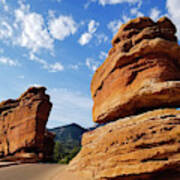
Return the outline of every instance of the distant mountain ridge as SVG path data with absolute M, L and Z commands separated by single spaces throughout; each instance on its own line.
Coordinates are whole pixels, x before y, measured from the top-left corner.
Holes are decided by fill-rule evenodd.
M 81 142 L 81 140 L 82 134 L 88 131 L 88 129 L 86 129 L 75 123 L 73 123 L 68 125 L 56 127 L 56 128 L 49 129 L 47 130 L 56 134 L 55 141 L 59 141 L 62 145 L 69 149 L 71 149 L 75 146 L 80 146 Z
M 72 158 L 76 156 L 76 154 L 80 151 L 81 147 L 81 143 L 82 135 L 87 132 L 95 129 L 102 125 L 97 125 L 93 127 L 86 129 L 75 123 L 73 123 L 68 125 L 56 127 L 57 128 L 48 129 L 48 131 L 53 133 L 56 134 L 55 139 L 54 156 L 53 154 L 54 160 L 54 161 L 60 163 L 65 164 L 69 163 L 69 162 Z

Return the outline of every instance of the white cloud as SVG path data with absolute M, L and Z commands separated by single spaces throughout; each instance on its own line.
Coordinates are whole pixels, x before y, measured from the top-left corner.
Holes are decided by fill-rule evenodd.
M 125 15 L 123 15 L 122 18 L 123 21 L 122 21 L 119 19 L 114 20 L 110 21 L 107 25 L 107 27 L 113 34 L 114 36 L 116 34 L 123 23 L 123 22 L 126 23 L 127 23 L 127 20 L 128 22 L 131 18 Z
M 31 87 L 38 87 L 36 88 L 41 87 L 43 86 L 37 83 L 32 83 L 34 84 L 30 84 L 23 88 L 26 90 Z
M 84 9 L 87 9 L 91 3 L 92 1 L 93 0 L 88 0 L 84 5 Z M 95 1 L 96 1 L 97 0 L 95 0 Z
M 51 34 L 53 37 L 54 38 L 59 40 L 63 40 L 67 37 L 76 33 L 77 29 L 77 25 L 76 23 L 71 16 L 61 16 L 63 15 L 59 16 L 58 18 L 54 18 L 50 19 L 49 24 L 49 30 Z
M 89 43 L 93 37 L 93 36 L 95 33 L 99 25 L 99 23 L 94 20 L 91 20 L 88 25 L 88 32 L 83 33 L 81 36 L 78 41 L 80 45 L 84 46 L 85 45 Z
M 123 15 L 122 18 L 124 22 L 125 23 L 127 23 L 130 19 L 131 21 L 131 18 L 125 15 Z
M 88 25 L 88 32 L 92 34 L 95 33 L 99 25 L 99 23 L 94 20 L 91 20 Z
M 29 55 L 29 59 L 33 61 L 35 61 L 42 65 L 43 69 L 46 69 L 50 72 L 59 72 L 64 70 L 64 66 L 59 62 L 56 62 L 53 64 L 46 63 L 48 62 L 43 59 L 38 57 L 33 53 L 30 53 Z
M 45 60 L 38 57 L 33 53 L 31 52 L 29 55 L 29 59 L 33 61 L 35 61 L 43 65 L 43 69 L 44 67 L 46 69 L 48 65 L 48 64 Z
M 180 5 L 179 0 L 168 0 L 166 1 L 167 11 L 168 9 L 169 16 L 175 24 L 177 27 L 178 32 L 177 34 L 180 39 L 180 13 L 179 8 L 180 10 Z
M 112 31 L 113 35 L 115 35 L 118 31 L 121 25 L 123 24 L 121 20 L 114 20 L 110 22 L 109 23 L 107 26 L 110 31 Z
M 50 72 L 54 72 L 63 71 L 64 69 L 64 67 L 61 63 L 57 62 L 53 64 L 50 64 L 49 68 L 50 70 Z
M 52 50 L 53 48 L 53 40 L 50 36 L 45 25 L 42 15 L 34 12 L 30 12 L 30 7 L 29 5 L 25 5 L 21 3 L 20 8 L 15 10 L 15 19 L 16 17 L 15 26 L 16 28 L 20 27 L 21 29 L 20 36 L 13 42 L 16 44 L 20 45 L 21 47 L 25 47 L 29 49 L 34 52 L 36 52 L 40 49 L 43 48 Z
M 10 59 L 12 58 L 6 57 L 0 57 L 0 64 L 2 64 L 10 66 L 19 66 L 19 63 L 17 61 Z
M 132 8 L 130 11 L 132 15 L 136 15 L 138 11 L 138 9 L 136 8 Z
M 2 21 L 1 23 L 0 21 L 0 39 L 6 39 L 12 37 L 13 33 L 13 29 L 12 28 L 6 21 Z
M 86 60 L 86 66 L 92 71 L 96 71 L 96 70 L 100 64 L 100 62 L 96 61 L 92 58 L 88 57 Z
M 60 126 L 62 125 L 69 124 L 74 122 L 80 124 L 78 125 L 87 126 L 85 127 L 90 126 L 93 124 L 91 118 L 92 101 L 91 98 L 79 92 L 74 91 L 61 88 L 59 89 L 50 89 L 48 93 L 50 94 L 51 100 L 53 104 L 52 113 L 51 111 L 50 119 L 48 122 L 48 127 Z
M 145 15 L 137 9 L 139 8 L 132 8 L 130 11 L 131 14 L 137 17 L 141 17 Z
M 103 51 L 101 51 L 99 55 L 99 59 L 104 60 L 107 58 L 108 55 L 109 54 Z
M 132 4 L 137 3 L 141 3 L 141 0 L 92 0 L 90 1 L 94 2 L 98 1 L 100 5 L 104 6 L 107 5 L 114 5 L 124 3 L 128 3 Z
M 89 43 L 92 38 L 93 37 L 91 33 L 85 32 L 87 33 L 83 33 L 78 41 L 80 45 L 84 46 L 85 45 Z
M 69 65 L 69 69 L 76 70 L 78 70 L 80 68 L 81 64 L 80 63 L 78 64 L 71 64 Z
M 150 12 L 150 17 L 155 21 L 157 21 L 159 17 L 161 12 L 160 11 L 158 8 L 152 8 Z
M 104 43 L 108 41 L 108 36 L 105 34 L 103 33 L 99 33 L 101 34 L 95 34 L 95 35 L 97 39 L 97 45 L 102 44 L 100 43 Z
M 48 15 L 49 19 L 54 19 L 55 17 L 55 13 L 57 13 L 53 10 L 48 10 Z

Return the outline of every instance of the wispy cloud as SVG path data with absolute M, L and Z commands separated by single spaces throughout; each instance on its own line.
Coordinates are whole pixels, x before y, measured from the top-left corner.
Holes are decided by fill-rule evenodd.
M 139 12 L 139 8 L 137 6 L 136 8 L 132 8 L 130 11 L 131 15 L 133 15 L 137 17 L 141 17 L 145 15 L 140 11 Z
M 19 66 L 20 65 L 19 62 L 8 57 L 0 57 L 0 64 L 1 64 L 9 66 Z
M 154 21 L 158 20 L 159 17 L 161 12 L 160 11 L 159 9 L 155 7 L 156 8 L 152 8 L 150 12 L 150 16 Z
M 101 63 L 97 61 L 92 58 L 88 57 L 87 59 L 86 57 L 86 65 L 90 70 L 94 72 L 95 70 L 96 72 L 96 70 L 100 64 Z
M 91 0 L 91 2 L 97 2 L 101 5 L 103 6 L 108 5 L 114 5 L 124 3 L 131 3 L 129 4 L 139 3 L 140 5 L 141 1 L 142 0 Z
M 108 28 L 113 34 L 114 36 L 118 31 L 118 30 L 122 24 L 123 24 L 121 20 L 114 20 L 110 22 L 109 22 L 107 26 Z
M 8 21 L 7 23 L 4 19 L 4 21 L 0 22 L 0 39 L 7 39 L 12 37 L 13 35 L 13 31 L 12 27 L 8 24 Z
M 122 18 L 124 23 L 127 23 L 130 19 L 131 21 L 131 17 L 126 15 L 123 15 Z
M 30 53 L 29 55 L 29 59 L 33 61 L 35 61 L 42 65 L 43 69 L 46 69 L 50 72 L 59 72 L 64 70 L 64 66 L 59 62 L 55 62 L 54 64 L 50 64 L 46 61 L 44 59 L 40 58 L 33 53 Z
M 107 58 L 108 55 L 109 54 L 103 51 L 101 51 L 99 55 L 99 59 L 104 60 Z
M 169 14 L 168 14 L 169 16 L 175 24 L 177 27 L 178 32 L 177 34 L 180 39 L 180 13 L 179 8 L 180 10 L 180 5 L 179 0 L 167 0 L 166 2 L 166 6 Z
M 90 20 L 89 24 L 88 25 L 88 32 L 83 33 L 78 41 L 80 45 L 84 46 L 85 45 L 89 43 L 93 37 L 93 36 L 97 29 L 99 25 L 99 23 L 94 20 Z
M 37 83 L 34 83 L 30 84 L 25 87 L 24 86 L 24 90 L 26 90 L 30 87 L 42 87 L 42 85 Z
M 104 43 L 108 41 L 109 39 L 107 35 L 103 33 L 99 33 L 95 34 L 96 39 L 97 37 L 96 45 L 101 45 L 99 44 Z
M 88 32 L 92 34 L 95 33 L 99 25 L 99 23 L 94 20 L 91 20 L 88 25 Z
M 77 71 L 82 65 L 81 63 L 76 63 L 78 64 L 71 64 L 67 67 L 70 69 Z
M 49 69 L 50 72 L 56 72 L 63 71 L 64 70 L 64 66 L 59 62 L 57 62 L 53 64 L 50 64 L 48 69 Z

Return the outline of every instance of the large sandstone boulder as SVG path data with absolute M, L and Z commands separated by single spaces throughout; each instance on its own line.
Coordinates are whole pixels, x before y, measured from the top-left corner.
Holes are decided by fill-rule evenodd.
M 46 131 L 45 127 L 48 120 L 48 118 L 52 105 L 49 100 L 49 96 L 45 94 L 45 90 L 44 86 L 39 88 L 33 87 L 28 89 L 25 93 L 21 95 L 21 97 L 15 100 L 10 99 L 1 103 L 0 106 L 0 157 L 7 157 L 4 159 L 13 160 L 19 159 L 26 161 L 32 161 L 45 160 L 46 158 L 50 158 L 50 153 L 51 155 L 54 143 L 53 141 L 54 135 Z
M 155 22 L 154 22 L 149 18 L 144 17 L 132 20 L 122 26 L 112 41 L 113 46 L 109 53 L 109 55 L 103 64 L 98 68 L 93 77 L 91 85 L 91 93 L 94 101 L 93 112 L 93 118 L 94 122 L 101 123 L 112 121 L 125 116 L 137 114 L 146 110 L 161 107 L 176 107 L 180 106 L 180 47 L 177 43 L 177 39 L 175 35 L 176 29 L 170 20 L 164 17 Z
M 112 41 L 113 48 L 109 51 L 109 55 L 103 64 L 98 68 L 93 77 L 91 85 L 91 92 L 94 103 L 93 110 L 93 121 L 99 123 L 109 123 L 92 131 L 85 133 L 82 139 L 82 148 L 80 152 L 71 162 L 69 166 L 70 171 L 83 175 L 84 180 L 146 180 L 180 180 L 180 110 L 175 109 L 180 106 L 180 47 L 177 43 L 177 39 L 175 35 L 176 29 L 169 19 L 164 17 L 155 22 L 148 18 L 144 17 L 134 19 L 123 25 Z
M 180 114 L 180 110 L 172 109 L 160 109 L 158 110 L 150 111 L 141 115 L 127 117 L 108 124 L 93 131 L 84 134 L 82 141 L 82 151 L 70 162 L 69 170 L 75 172 L 84 176 L 84 180 L 88 179 L 95 180 L 138 180 L 142 179 L 157 180 L 170 180 L 168 179 L 177 180 L 180 176 Z

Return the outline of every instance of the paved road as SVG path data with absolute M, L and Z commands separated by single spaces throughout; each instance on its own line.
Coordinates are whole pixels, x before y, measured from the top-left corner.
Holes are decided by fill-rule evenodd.
M 57 175 L 58 174 L 65 169 L 65 166 L 60 165 L 56 164 L 22 164 L 24 165 L 19 165 L 8 167 L 0 168 L 0 180 L 53 180 Z M 61 178 L 60 179 L 58 178 L 60 180 Z

